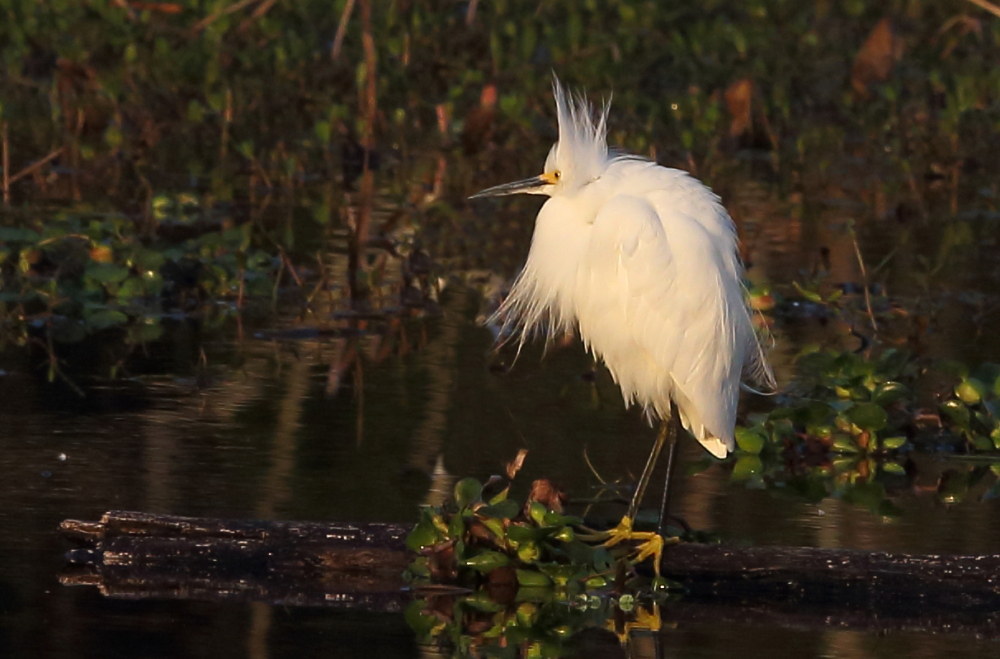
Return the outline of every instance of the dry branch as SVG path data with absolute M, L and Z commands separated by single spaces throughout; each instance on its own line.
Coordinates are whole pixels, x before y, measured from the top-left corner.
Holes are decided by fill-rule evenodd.
M 986 0 L 967 0 L 970 2 L 998 17 L 1000 17 L 1000 7 Z
M 9 163 L 9 153 L 8 126 L 5 121 L 0 124 L 0 150 L 2 150 L 2 156 L 0 156 L 0 167 L 2 167 L 2 191 L 3 203 L 7 206 L 10 202 L 10 186 Z
M 331 59 L 335 61 L 339 58 L 346 32 L 347 25 L 355 4 L 355 0 L 347 0 L 339 21 L 338 27 L 331 51 Z
M 262 0 L 240 0 L 214 12 L 194 25 L 191 29 L 191 34 L 197 34 L 223 16 L 237 12 L 249 6 L 261 1 Z
M 58 157 L 64 152 L 65 147 L 59 147 L 44 157 L 30 164 L 21 170 L 16 174 L 11 176 L 8 183 L 12 184 L 29 175 L 46 164 Z

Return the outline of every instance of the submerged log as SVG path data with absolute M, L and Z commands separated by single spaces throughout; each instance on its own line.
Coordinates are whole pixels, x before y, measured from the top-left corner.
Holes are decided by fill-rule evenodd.
M 127 598 L 178 598 L 228 600 L 258 600 L 291 605 L 333 605 L 365 610 L 398 611 L 410 596 L 400 575 L 412 557 L 404 545 L 409 526 L 389 524 L 347 524 L 218 520 L 112 511 L 95 523 L 65 520 L 59 530 L 82 547 L 66 554 L 70 565 L 60 579 L 66 585 L 97 585 L 107 596 Z M 667 548 L 662 565 L 663 575 L 685 586 L 685 599 L 664 609 L 664 618 L 676 621 L 767 622 L 780 625 L 882 631 L 903 629 L 969 633 L 986 637 L 1000 637 L 1000 555 L 961 556 L 913 555 L 800 547 L 737 547 L 721 545 L 682 544 Z

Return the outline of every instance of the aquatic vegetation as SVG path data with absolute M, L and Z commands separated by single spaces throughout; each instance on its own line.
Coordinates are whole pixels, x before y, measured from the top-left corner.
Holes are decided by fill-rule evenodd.
M 938 500 L 949 504 L 961 501 L 972 485 L 988 477 L 995 483 L 982 497 L 994 498 L 1000 490 L 996 477 L 1000 466 L 1000 366 L 986 362 L 973 370 L 961 362 L 919 360 L 898 349 L 886 349 L 871 358 L 855 352 L 835 352 L 805 349 L 798 359 L 799 378 L 777 399 L 771 412 L 749 414 L 747 425 L 736 428 L 738 447 L 731 474 L 732 480 L 753 487 L 775 489 L 798 495 L 814 504 L 829 496 L 864 506 L 880 516 L 893 516 L 899 512 L 893 500 L 894 491 L 906 491 L 918 471 L 913 455 L 969 456 L 967 462 L 955 461 L 941 472 L 935 490 Z M 706 459 L 690 468 L 695 472 L 711 465 Z
M 750 415 L 748 426 L 740 428 L 737 436 L 740 452 L 757 455 L 771 446 L 781 450 L 794 444 L 800 452 L 843 454 L 865 452 L 884 456 L 918 447 L 931 449 L 946 447 L 953 451 L 1000 451 L 1000 365 L 985 363 L 973 370 L 964 364 L 953 361 L 923 361 L 914 359 L 904 351 L 889 348 L 870 358 L 855 352 L 837 353 L 806 348 L 797 359 L 799 378 L 777 399 L 775 409 L 768 413 Z
M 583 519 L 562 513 L 562 495 L 546 481 L 535 481 L 524 505 L 508 497 L 511 484 L 496 476 L 487 483 L 485 496 L 483 484 L 470 477 L 455 484 L 453 500 L 443 507 L 423 507 L 421 518 L 407 538 L 407 546 L 418 554 L 405 573 L 416 596 L 404 612 L 420 643 L 448 643 L 462 656 L 520 656 L 518 648 L 527 648 L 529 656 L 562 657 L 572 647 L 574 635 L 587 627 L 610 628 L 622 638 L 635 626 L 657 629 L 660 623 L 654 604 L 666 600 L 679 585 L 660 577 L 651 580 L 635 575 L 631 559 L 635 549 L 624 543 L 608 548 L 588 536 L 594 533 L 583 525 Z M 520 468 L 523 454 L 508 476 Z
M 482 500 L 484 486 L 475 479 L 467 478 L 456 483 L 453 505 L 446 509 L 423 507 L 420 520 L 407 539 L 407 547 L 422 554 L 408 567 L 408 576 L 415 583 L 455 584 L 476 589 L 485 581 L 496 587 L 554 588 L 570 593 L 606 588 L 616 576 L 618 560 L 626 560 L 632 549 L 626 546 L 604 547 L 584 540 L 591 531 L 583 527 L 583 519 L 562 513 L 558 494 L 546 483 L 536 482 L 524 507 L 508 497 L 509 485 L 486 501 Z
M 660 623 L 655 605 L 627 594 L 617 598 L 580 594 L 572 596 L 549 589 L 521 589 L 514 598 L 494 597 L 487 590 L 468 594 L 431 594 L 422 596 L 409 604 L 405 612 L 406 619 L 421 645 L 440 644 L 449 646 L 457 656 L 511 658 L 523 656 L 540 657 L 569 657 L 580 643 L 579 635 L 587 629 L 608 636 L 607 642 L 615 645 L 633 629 L 657 629 Z
M 205 311 L 205 302 L 231 301 L 230 310 L 235 313 L 243 304 L 243 298 L 270 294 L 278 266 L 270 255 L 254 244 L 253 224 L 225 228 L 226 217 L 211 217 L 188 198 L 157 200 L 153 210 L 161 222 L 162 234 L 140 231 L 131 218 L 119 213 L 78 210 L 49 212 L 43 222 L 28 216 L 19 225 L 0 228 L 0 345 L 38 343 L 49 353 L 49 379 L 61 374 L 56 344 L 73 344 L 95 334 L 114 332 L 128 349 L 155 340 L 163 334 L 163 318 Z

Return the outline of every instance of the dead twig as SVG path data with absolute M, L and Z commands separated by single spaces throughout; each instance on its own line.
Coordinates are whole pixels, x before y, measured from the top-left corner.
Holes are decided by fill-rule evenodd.
M 970 2 L 990 13 L 995 16 L 1000 17 L 1000 7 L 986 0 L 967 0 Z
M 341 51 L 348 21 L 355 5 L 355 0 L 348 0 L 342 12 L 331 51 L 331 60 L 337 60 Z
M 353 305 L 368 295 L 368 285 L 362 285 L 361 274 L 368 269 L 365 257 L 365 252 L 368 242 L 375 188 L 370 159 L 375 143 L 374 132 L 377 113 L 376 74 L 377 60 L 371 20 L 372 11 L 371 0 L 360 0 L 360 12 L 365 75 L 363 89 L 359 90 L 359 113 L 363 119 L 361 129 L 360 142 L 364 151 L 362 173 L 358 203 L 360 212 L 352 234 L 349 255 L 349 266 L 348 281 Z
M 5 182 L 4 187 L 12 183 L 16 183 L 26 176 L 33 174 L 36 170 L 59 157 L 66 148 L 62 146 L 43 158 L 32 163 L 17 173 L 10 177 L 10 180 Z M 3 162 L 4 175 L 6 178 L 7 168 L 6 148 L 4 151 L 4 164 Z M 6 139 L 3 141 L 6 143 Z
M 238 30 L 242 32 L 246 31 L 253 22 L 257 20 L 265 14 L 276 4 L 277 0 L 266 0 L 252 12 L 251 16 L 243 20 L 239 26 Z
M 297 286 L 301 288 L 303 286 L 303 282 L 284 250 L 279 245 L 279 251 L 280 257 L 289 273 L 291 275 Z
M 1 164 L 3 172 L 2 185 L 3 201 L 5 205 L 9 205 L 10 199 L 9 153 L 8 124 L 4 121 L 0 126 L 0 143 L 2 143 L 2 162 Z
M 232 104 L 233 100 L 231 88 L 227 88 L 225 95 L 225 108 L 223 114 L 223 120 L 220 150 L 220 162 L 224 162 L 228 154 L 229 134 L 233 116 L 233 111 Z
M 237 12 L 249 6 L 261 1 L 262 0 L 240 0 L 211 14 L 194 25 L 190 30 L 193 35 L 200 32 L 223 16 Z
M 879 330 L 872 307 L 869 288 L 869 280 L 865 264 L 860 249 L 856 234 L 852 225 L 849 230 L 855 252 L 859 265 L 862 278 L 862 283 L 866 308 L 873 330 L 877 333 Z

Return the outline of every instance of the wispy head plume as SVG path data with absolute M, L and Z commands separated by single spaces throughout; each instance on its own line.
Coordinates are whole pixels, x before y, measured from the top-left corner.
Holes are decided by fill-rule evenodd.
M 561 84 L 557 77 L 553 76 L 553 89 L 556 102 L 559 140 L 553 147 L 546 165 L 546 171 L 555 168 L 562 172 L 564 179 L 577 185 L 582 185 L 598 177 L 606 166 L 608 158 L 608 150 L 606 138 L 608 112 L 610 108 L 610 100 L 606 102 L 596 116 L 592 107 L 582 94 L 567 91 Z

